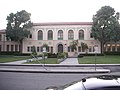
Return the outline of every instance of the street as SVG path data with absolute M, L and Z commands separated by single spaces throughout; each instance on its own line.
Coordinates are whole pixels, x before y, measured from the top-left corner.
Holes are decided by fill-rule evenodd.
M 58 85 L 56 86 L 61 85 L 68 83 L 72 81 L 79 80 L 84 77 L 94 75 L 101 75 L 99 74 L 63 74 L 57 73 L 59 74 L 55 73 L 57 74 L 51 73 L 53 74 L 47 73 L 24 73 L 8 72 L 0 72 L 0 90 L 44 90 L 46 87 L 51 86 Z M 120 75 L 120 73 L 118 72 L 114 73 L 108 73 L 111 74 L 115 74 Z

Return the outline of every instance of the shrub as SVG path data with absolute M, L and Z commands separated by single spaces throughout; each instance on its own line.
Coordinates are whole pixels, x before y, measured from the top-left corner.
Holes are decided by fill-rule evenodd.
M 58 53 L 57 59 L 58 57 L 58 59 L 65 58 L 64 53 Z
M 64 57 L 68 58 L 66 57 L 68 57 L 68 52 L 64 52 Z
M 57 54 L 53 53 L 48 53 L 48 58 L 57 58 Z
M 103 52 L 107 55 L 120 55 L 120 52 Z
M 2 51 L 4 52 L 0 52 L 0 55 L 20 55 L 20 52 L 16 51 L 11 52 L 13 51 L 7 52 L 9 51 Z

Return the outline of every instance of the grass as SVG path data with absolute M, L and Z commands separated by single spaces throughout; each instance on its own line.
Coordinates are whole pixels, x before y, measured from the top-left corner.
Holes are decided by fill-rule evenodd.
M 48 64 L 58 64 L 57 59 L 58 58 L 48 58 L 44 60 L 42 59 L 43 60 L 29 62 L 23 63 L 26 64 L 39 64 L 39 62 L 45 64 L 43 63 Z
M 120 56 L 114 55 L 108 55 L 104 56 L 96 56 L 96 64 L 120 64 Z M 79 64 L 95 64 L 95 56 L 84 56 L 83 58 L 79 58 L 78 60 Z
M 11 62 L 15 61 L 24 60 L 30 58 L 29 56 L 20 56 L 8 55 L 0 55 L 0 63 Z

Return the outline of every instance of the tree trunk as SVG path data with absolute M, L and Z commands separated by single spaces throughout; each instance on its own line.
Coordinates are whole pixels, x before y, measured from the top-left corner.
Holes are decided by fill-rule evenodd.
M 20 42 L 20 48 L 19 46 L 20 50 L 20 54 L 22 54 L 22 47 L 23 49 L 22 43 L 22 39 Z
M 101 40 L 100 44 L 101 42 L 101 54 L 104 54 L 104 44 Z

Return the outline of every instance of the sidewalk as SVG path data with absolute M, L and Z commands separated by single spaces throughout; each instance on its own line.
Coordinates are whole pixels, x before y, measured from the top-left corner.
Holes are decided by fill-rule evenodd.
M 74 65 L 79 64 L 78 61 L 78 59 L 76 58 L 68 58 L 66 59 L 62 62 L 59 64 L 64 65 Z
M 84 65 L 84 67 L 81 63 L 81 66 L 78 62 L 78 59 L 76 58 L 68 58 L 66 59 L 62 62 L 59 64 L 54 64 L 56 65 L 50 64 L 44 64 L 46 65 L 42 64 L 21 64 L 27 61 L 25 60 L 18 61 L 7 63 L 0 63 L 0 71 L 5 72 L 23 72 L 38 73 L 109 73 L 110 71 L 109 69 L 105 69 L 101 67 L 98 67 L 95 69 L 94 65 L 88 65 L 90 66 L 86 65 L 88 66 Z

